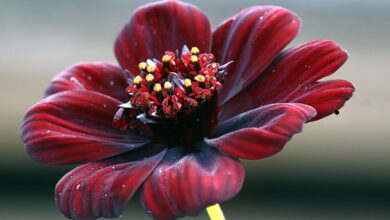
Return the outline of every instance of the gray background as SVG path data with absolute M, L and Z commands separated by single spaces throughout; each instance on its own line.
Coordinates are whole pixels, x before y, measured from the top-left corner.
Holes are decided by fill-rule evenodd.
M 248 6 L 266 4 L 280 5 L 293 11 L 303 19 L 303 25 L 300 34 L 288 47 L 317 39 L 333 40 L 347 49 L 351 56 L 347 63 L 331 78 L 342 78 L 353 82 L 357 89 L 354 96 L 340 112 L 339 116 L 333 115 L 320 121 L 306 125 L 303 132 L 292 139 L 282 152 L 271 158 L 259 161 L 244 161 L 247 175 L 243 189 L 238 196 L 222 205 L 228 219 L 381 219 L 390 218 L 389 140 L 389 106 L 390 78 L 389 74 L 390 2 L 384 0 L 362 1 L 357 0 L 305 1 L 282 1 L 273 0 L 255 1 L 243 0 L 237 1 L 229 0 L 209 1 L 191 1 L 206 12 L 214 26 Z M 119 0 L 63 0 L 0 0 L 0 123 L 0 219 L 64 219 L 55 207 L 53 191 L 56 181 L 72 167 L 46 167 L 32 161 L 27 155 L 18 134 L 21 121 L 27 109 L 39 100 L 52 77 L 70 65 L 80 61 L 115 61 L 112 46 L 117 34 L 135 8 L 149 1 Z M 149 219 L 134 196 L 124 214 L 123 219 Z M 196 219 L 208 219 L 204 212 Z

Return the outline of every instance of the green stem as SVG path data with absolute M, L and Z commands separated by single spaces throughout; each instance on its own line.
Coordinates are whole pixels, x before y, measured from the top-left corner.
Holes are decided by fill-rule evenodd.
M 222 210 L 219 204 L 217 202 L 217 204 L 210 206 L 206 208 L 208 214 L 210 218 L 210 220 L 225 220 L 225 218 L 223 214 Z

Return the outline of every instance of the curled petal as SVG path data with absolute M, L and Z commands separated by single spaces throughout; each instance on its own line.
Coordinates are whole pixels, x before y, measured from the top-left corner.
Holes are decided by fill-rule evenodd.
M 183 147 L 170 149 L 164 159 L 156 168 L 153 172 L 145 181 L 140 191 L 141 200 L 143 206 L 147 212 L 157 219 L 171 219 L 187 215 L 197 215 L 204 207 L 227 200 L 234 196 L 241 189 L 244 178 L 244 171 L 241 163 L 237 160 L 223 154 L 203 143 L 203 146 L 199 147 L 199 151 L 186 154 L 185 150 Z
M 238 14 L 227 20 L 214 30 L 213 35 L 213 46 L 212 50 L 219 63 L 226 63 L 230 61 L 234 61 L 229 67 L 227 76 L 223 86 L 219 92 L 218 100 L 218 104 L 222 105 L 252 82 L 270 63 L 283 48 L 297 35 L 300 25 L 300 19 L 294 14 L 286 9 L 274 6 L 256 6 L 243 10 Z
M 288 140 L 292 137 L 292 135 L 301 131 L 304 123 L 308 121 L 316 115 L 315 109 L 307 105 L 294 103 L 279 103 L 265 106 L 245 112 L 221 123 L 212 130 L 209 138 L 205 138 L 206 143 L 217 148 L 221 151 L 229 155 L 245 159 L 260 159 L 271 156 L 280 151 Z
M 56 194 L 56 203 L 57 207 L 66 217 L 74 219 L 95 219 L 101 217 L 118 217 L 123 211 L 128 201 L 143 182 L 161 160 L 165 154 L 165 150 L 161 151 L 162 147 L 148 146 L 116 157 L 86 164 L 76 168 L 64 176 L 58 183 L 55 190 Z M 161 152 L 156 152 L 157 148 Z
M 202 52 L 206 52 L 210 51 L 211 33 L 210 23 L 206 15 L 196 7 L 192 5 L 178 1 L 164 1 L 146 5 L 136 10 L 128 23 L 124 26 L 117 39 L 115 45 L 115 54 L 122 67 L 130 71 L 132 74 L 137 75 L 139 71 L 138 67 L 138 63 L 153 58 L 161 58 L 165 51 L 172 51 L 181 50 L 185 44 L 190 48 L 197 46 Z
M 104 158 L 129 151 L 150 142 L 148 138 L 139 135 L 132 131 L 122 132 L 118 129 L 112 126 L 112 121 L 120 103 L 118 100 L 112 98 L 96 92 L 88 91 L 65 91 L 48 97 L 33 106 L 26 114 L 21 130 L 21 136 L 27 151 L 33 159 L 45 164 L 52 165 L 66 164 L 88 162 Z
M 314 119 L 318 119 L 327 115 L 331 112 L 335 112 L 339 108 L 350 98 L 354 89 L 350 83 L 344 84 L 348 89 L 342 89 L 337 92 L 322 92 L 323 97 L 318 100 L 309 99 L 314 96 L 314 92 L 318 93 L 322 89 L 326 89 L 327 86 L 333 87 L 333 91 L 336 91 L 336 87 L 340 87 L 338 83 L 334 84 L 330 82 L 315 89 L 309 89 L 316 81 L 333 73 L 344 64 L 349 55 L 341 48 L 333 42 L 329 41 L 314 41 L 303 44 L 288 50 L 277 57 L 269 67 L 248 87 L 229 101 L 219 113 L 219 120 L 223 121 L 240 113 L 261 106 L 273 103 L 286 102 L 298 102 L 297 97 L 308 97 L 305 99 L 300 99 L 299 102 L 310 105 L 316 102 L 317 117 Z M 337 103 L 327 103 L 328 100 L 337 100 Z M 326 96 L 335 96 L 333 97 L 324 97 Z
M 121 67 L 117 65 L 113 64 L 100 62 L 94 63 L 80 63 L 70 67 L 62 72 L 53 79 L 50 84 L 46 91 L 45 96 L 46 97 L 59 92 L 72 90 L 89 91 L 95 91 L 114 98 L 124 102 L 128 100 L 127 94 L 124 92 L 127 85 L 124 73 Z
M 329 81 L 309 83 L 308 85 L 292 94 L 289 98 L 292 102 L 300 103 L 304 103 L 309 105 L 313 107 L 317 110 L 317 114 L 312 120 L 317 120 L 327 116 L 334 113 L 343 106 L 346 101 L 351 97 L 354 90 L 354 86 L 350 82 L 343 80 L 329 80 Z

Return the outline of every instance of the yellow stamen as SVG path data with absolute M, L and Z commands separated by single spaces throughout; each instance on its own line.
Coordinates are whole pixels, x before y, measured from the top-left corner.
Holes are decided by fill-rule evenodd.
M 172 84 L 171 83 L 167 81 L 167 82 L 164 83 L 164 89 L 166 89 L 167 90 L 172 88 Z
M 147 68 L 147 72 L 152 73 L 156 72 L 155 71 L 155 67 L 153 66 L 148 66 Z
M 168 55 L 164 55 L 162 58 L 162 62 L 169 62 L 170 61 L 172 57 Z
M 205 77 L 202 75 L 197 75 L 195 78 L 196 81 L 200 83 L 206 82 L 205 81 Z
M 194 63 L 198 62 L 198 57 L 194 55 L 191 56 L 191 61 Z
M 192 84 L 190 79 L 185 79 L 184 82 L 184 86 L 186 87 L 190 87 Z
M 199 54 L 199 49 L 196 47 L 192 47 L 191 50 L 191 54 L 195 55 Z
M 150 82 L 154 80 L 154 78 L 153 74 L 147 74 L 146 77 L 145 76 L 147 82 Z
M 221 208 L 218 203 L 217 204 L 210 206 L 206 208 L 208 214 L 211 220 L 225 220 L 225 218 L 221 209 Z
M 142 78 L 140 76 L 136 76 L 133 81 L 135 84 L 138 84 L 142 82 Z
M 161 85 L 162 84 L 156 83 L 154 86 L 154 91 L 159 92 L 160 92 L 162 88 Z
M 139 69 L 141 70 L 145 70 L 147 67 L 147 63 L 145 62 L 140 62 L 139 65 Z

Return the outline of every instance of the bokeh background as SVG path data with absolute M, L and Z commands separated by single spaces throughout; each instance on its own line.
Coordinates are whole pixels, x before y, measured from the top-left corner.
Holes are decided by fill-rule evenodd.
M 354 83 L 357 89 L 353 97 L 340 112 L 339 116 L 333 115 L 323 120 L 305 125 L 304 132 L 291 139 L 282 152 L 271 158 L 259 161 L 243 161 L 248 175 L 239 195 L 222 205 L 228 219 L 390 219 L 390 178 L 389 174 L 390 160 L 389 136 L 390 82 L 389 70 L 390 32 L 390 1 L 382 0 L 363 1 L 359 0 L 314 0 L 308 1 L 254 0 L 191 1 L 207 13 L 214 27 L 226 18 L 251 5 L 267 4 L 280 5 L 297 13 L 304 20 L 300 34 L 289 46 L 319 39 L 326 39 L 335 41 L 347 49 L 351 56 L 349 60 L 332 78 L 346 79 Z M 71 167 L 47 167 L 33 162 L 26 154 L 18 133 L 24 114 L 30 106 L 40 100 L 51 78 L 70 65 L 80 61 L 115 61 L 112 46 L 117 34 L 134 9 L 148 1 L 130 0 L 0 0 L 0 181 L 0 219 L 64 219 L 55 207 L 53 190 L 56 183 Z M 139 203 L 139 199 L 135 195 L 121 219 L 149 219 Z M 208 219 L 204 211 L 197 219 Z

